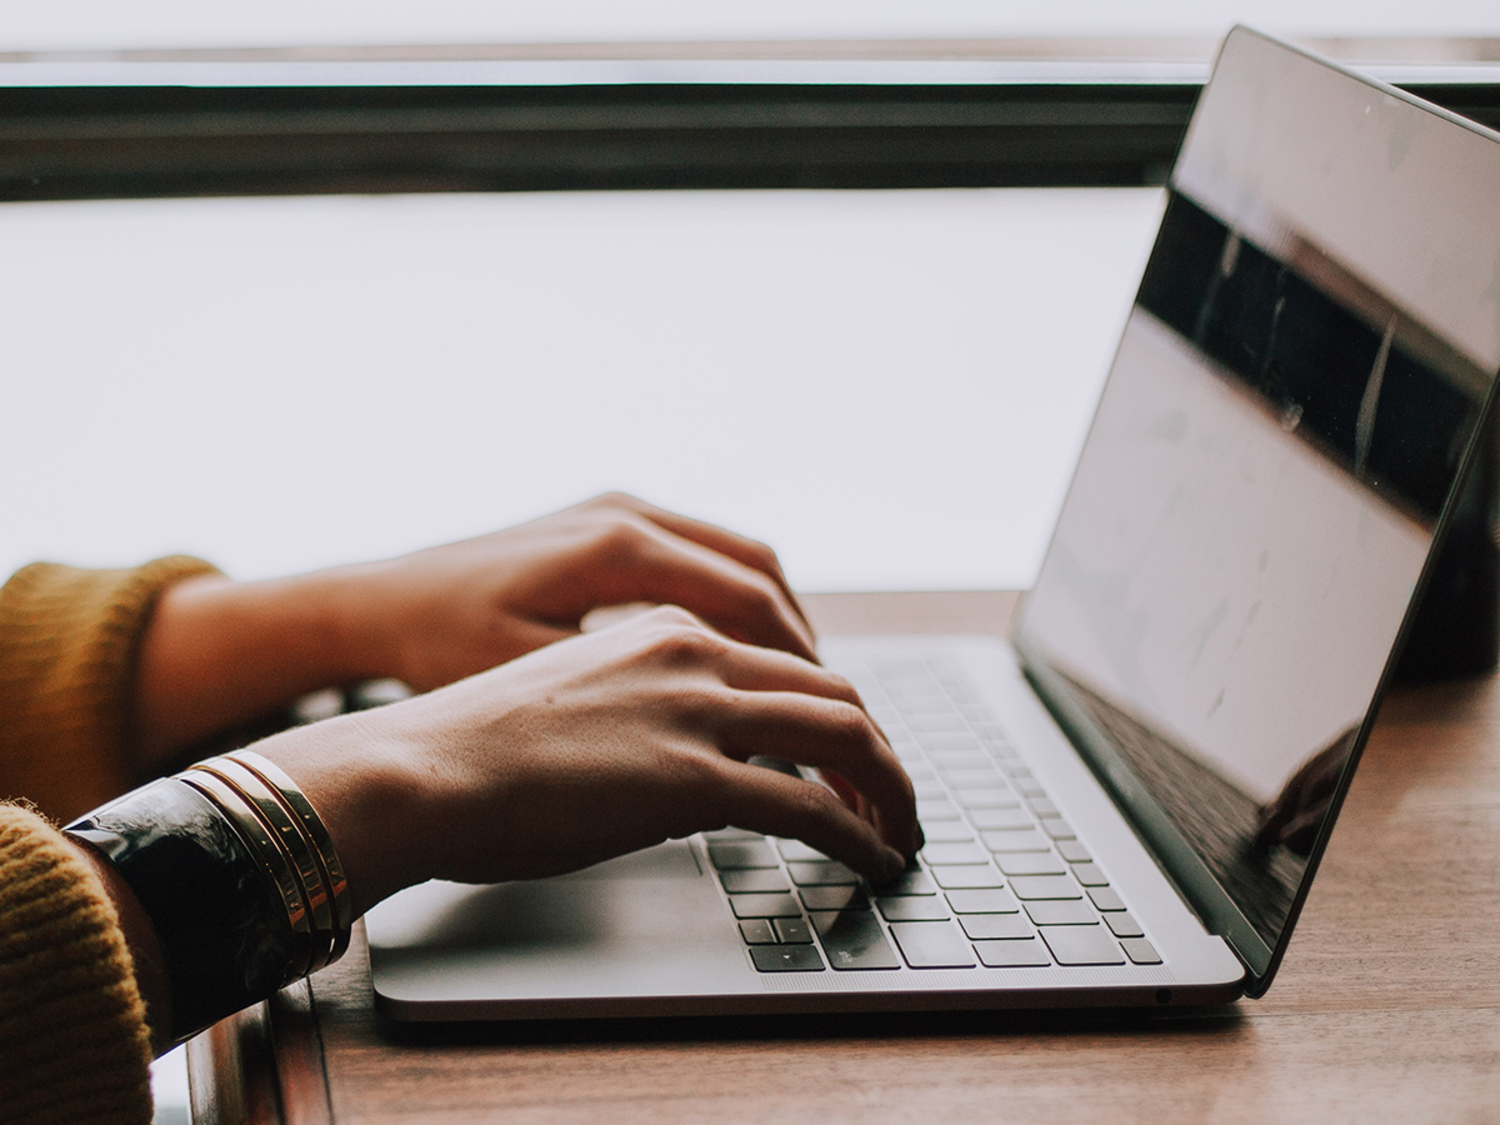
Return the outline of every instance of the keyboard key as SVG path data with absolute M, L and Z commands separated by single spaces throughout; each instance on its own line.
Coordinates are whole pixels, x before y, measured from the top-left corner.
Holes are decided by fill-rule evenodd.
M 972 733 L 964 732 L 947 733 L 937 732 L 926 732 L 922 740 L 927 749 L 930 760 L 938 766 L 952 764 L 963 769 L 962 764 L 945 756 L 952 754 L 982 754 L 981 742 Z M 985 755 L 981 760 L 987 760 L 989 756 Z
M 1013 788 L 1019 793 L 1028 798 L 1038 798 L 1045 797 L 1045 790 L 1040 783 L 1032 779 L 1017 779 L 1013 777 Z
M 958 802 L 966 809 L 972 810 L 991 809 L 1011 809 L 1019 807 L 1016 797 L 1009 789 L 983 788 L 974 788 L 958 792 L 957 796 Z M 1026 824 L 1031 823 L 1028 816 Z
M 1076 840 L 1060 840 L 1056 842 L 1057 851 L 1070 863 L 1086 863 L 1092 859 L 1088 849 L 1080 842 Z
M 1017 897 L 1023 900 L 1058 899 L 1077 899 L 1082 897 L 1082 891 L 1078 884 L 1066 876 L 1031 876 L 1012 879 L 1009 884 Z
M 835 861 L 822 861 L 820 862 L 794 862 L 787 865 L 792 880 L 799 886 L 813 886 L 856 885 L 859 876 L 843 864 Z
M 1104 921 L 1117 938 L 1139 938 L 1144 936 L 1142 929 L 1130 913 L 1118 912 L 1104 914 Z
M 1127 908 L 1116 892 L 1106 886 L 1102 888 L 1091 888 L 1088 893 L 1094 904 L 1101 911 L 1107 912 L 1114 911 L 1123 911 Z
M 885 970 L 900 968 L 900 963 L 874 914 L 868 910 L 812 913 L 812 921 L 829 959 L 829 964 L 837 971 Z
M 1091 927 L 1055 927 L 1042 930 L 1042 935 L 1057 962 L 1062 965 L 1116 965 L 1126 963 L 1118 944 L 1103 926 Z
M 888 921 L 894 922 L 947 920 L 950 916 L 947 904 L 943 898 L 935 896 L 916 896 L 878 899 L 877 903 L 882 916 Z
M 913 779 L 914 796 L 919 799 L 940 798 L 946 798 L 948 790 L 947 786 L 941 781 L 935 778 L 918 780 Z
M 1010 830 L 1034 828 L 1034 821 L 1028 812 L 1018 807 L 1011 808 L 979 808 L 971 809 L 969 819 L 974 826 L 982 830 Z
M 769 920 L 761 919 L 752 919 L 738 923 L 744 941 L 748 944 L 772 944 L 777 942 L 776 934 Z
M 939 711 L 935 706 L 930 713 L 914 713 L 903 711 L 908 727 L 918 733 L 968 733 L 968 724 L 960 715 L 952 713 L 945 698 Z
M 1009 891 L 1002 889 L 972 889 L 947 891 L 946 897 L 954 911 L 960 914 L 998 913 L 1017 913 L 1020 909 L 1020 904 Z
M 945 778 L 949 784 L 959 789 L 975 789 L 979 788 L 1009 791 L 1004 779 L 993 766 L 982 769 L 954 769 L 945 771 Z
M 935 895 L 938 889 L 928 874 L 917 868 L 909 868 L 895 880 L 878 888 L 878 893 L 883 897 L 891 897 L 913 895 Z
M 925 846 L 921 854 L 929 865 L 959 864 L 983 864 L 989 859 L 987 852 L 977 844 L 972 843 L 933 843 Z
M 891 924 L 891 932 L 908 965 L 914 969 L 937 968 L 971 968 L 977 965 L 972 946 L 952 924 L 947 922 L 904 922 Z
M 1058 857 L 1050 853 L 1020 853 L 1018 854 L 1003 854 L 996 857 L 996 861 L 1003 874 L 1014 876 L 1064 875 L 1067 871 L 1067 865 Z
M 809 911 L 836 910 L 865 910 L 869 908 L 869 901 L 864 891 L 857 887 L 835 886 L 800 888 L 800 896 Z
M 919 821 L 924 825 L 931 821 L 950 821 L 960 819 L 960 814 L 956 806 L 946 799 L 921 799 L 916 801 L 916 809 Z
M 1054 839 L 1069 839 L 1074 838 L 1074 832 L 1066 821 L 1059 817 L 1045 817 L 1039 822 L 1044 832 Z
M 830 858 L 823 853 L 798 840 L 781 840 L 778 845 L 778 849 L 785 860 L 792 862 L 826 861 Z
M 757 970 L 764 972 L 799 972 L 822 971 L 825 967 L 814 945 L 755 945 L 750 947 L 751 956 Z
M 761 833 L 735 828 L 726 828 L 704 832 L 704 838 L 712 842 L 716 841 L 761 840 L 765 838 Z
M 987 967 L 996 968 L 1049 966 L 1052 962 L 1049 954 L 1042 942 L 1034 938 L 1023 939 L 984 941 L 975 942 L 974 947 L 982 963 Z
M 982 842 L 992 853 L 1047 852 L 1051 850 L 1051 842 L 1037 830 L 1029 829 L 984 832 L 981 836 Z
M 1072 871 L 1075 878 L 1083 885 L 1087 887 L 1103 887 L 1108 885 L 1108 878 L 1097 865 L 1090 863 L 1086 863 L 1073 866 Z
M 1094 925 L 1098 924 L 1098 916 L 1085 901 L 1067 901 L 1045 900 L 1026 903 L 1026 911 L 1035 923 L 1041 926 Z
M 791 894 L 741 894 L 730 896 L 730 902 L 736 918 L 757 918 L 800 917 L 802 911 Z
M 994 770 L 990 756 L 982 750 L 976 740 L 971 740 L 965 749 L 935 749 L 929 743 L 929 759 L 936 768 L 943 771 L 970 769 Z
M 1032 798 L 1029 803 L 1032 811 L 1037 817 L 1060 817 L 1060 812 L 1051 800 L 1044 798 Z
M 1162 959 L 1150 942 L 1143 938 L 1124 938 L 1120 943 L 1124 948 L 1131 961 L 1136 964 L 1147 965 L 1162 964 Z
M 996 869 L 987 865 L 944 866 L 931 868 L 931 874 L 938 885 L 946 890 L 951 889 L 1000 888 L 1005 882 Z
M 1027 938 L 1035 936 L 1035 932 L 1027 919 L 1018 914 L 976 914 L 963 916 L 959 919 L 961 926 L 969 938 L 974 940 Z
M 782 918 L 775 921 L 775 930 L 781 942 L 787 944 L 809 944 L 813 941 L 811 928 L 807 922 L 800 918 Z
M 924 835 L 927 843 L 964 842 L 972 841 L 975 835 L 974 831 L 961 821 L 935 821 L 923 825 Z
M 1031 779 L 1033 775 L 1028 767 L 1024 763 L 1017 759 L 1015 763 L 1007 766 L 1006 771 L 1011 778 L 1019 780 L 1026 779 Z
M 720 870 L 758 868 L 775 868 L 779 866 L 773 850 L 764 840 L 714 843 L 709 845 L 710 858 L 714 867 Z
M 790 891 L 791 887 L 783 873 L 778 869 L 744 869 L 724 871 L 720 873 L 720 879 L 726 892 L 731 893 L 761 892 L 761 893 Z

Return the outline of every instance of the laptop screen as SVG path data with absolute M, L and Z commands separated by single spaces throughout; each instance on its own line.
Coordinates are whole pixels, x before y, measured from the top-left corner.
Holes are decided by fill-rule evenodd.
M 1017 621 L 1016 640 L 1045 691 L 1083 733 L 1084 749 L 1161 853 L 1185 856 L 1188 873 L 1172 872 L 1259 974 L 1287 932 L 1410 604 L 1500 362 L 1500 144 L 1489 135 L 1239 28 L 1231 34 L 1196 111 L 1171 181 L 1164 220 L 1043 567 Z

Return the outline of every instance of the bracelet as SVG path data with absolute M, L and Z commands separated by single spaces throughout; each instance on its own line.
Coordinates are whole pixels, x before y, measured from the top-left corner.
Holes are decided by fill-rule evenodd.
M 70 823 L 64 832 L 100 852 L 131 887 L 152 924 L 167 967 L 172 1008 L 169 1034 L 173 1043 L 182 1042 L 219 1019 L 263 999 L 287 983 L 292 956 L 292 932 L 278 896 L 259 859 L 215 803 L 184 781 L 169 777 L 144 786 Z
M 219 1019 L 334 961 L 347 949 L 353 920 L 346 877 L 329 833 L 307 798 L 285 773 L 254 751 L 238 751 L 198 763 L 177 775 L 139 789 L 71 824 L 64 830 L 102 853 L 134 890 L 155 929 L 166 961 L 173 1003 L 171 1038 L 178 1043 Z
M 347 878 L 330 834 L 307 798 L 290 778 L 273 763 L 252 750 L 237 750 L 226 756 L 245 766 L 274 788 L 278 795 L 299 819 L 311 843 L 332 900 L 334 916 L 334 944 L 330 960 L 338 960 L 347 949 L 351 935 L 353 919 Z

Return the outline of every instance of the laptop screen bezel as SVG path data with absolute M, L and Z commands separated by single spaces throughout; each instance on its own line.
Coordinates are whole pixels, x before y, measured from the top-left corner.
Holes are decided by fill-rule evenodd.
M 1094 723 L 1062 676 L 1050 668 L 1039 645 L 1025 633 L 1027 598 L 1024 594 L 1013 619 L 1011 640 L 1029 680 L 1082 757 L 1124 811 L 1148 850 L 1210 931 L 1222 937 L 1246 967 L 1245 995 L 1258 998 L 1269 988 L 1282 959 L 1326 847 L 1432 575 L 1435 560 L 1447 536 L 1460 497 L 1491 426 L 1499 380 L 1492 376 L 1475 426 L 1437 520 L 1431 544 L 1395 640 L 1307 858 L 1306 866 L 1275 946 L 1267 944 L 1138 775 Z M 1230 32 L 1219 54 L 1247 36 L 1261 49 L 1289 53 L 1500 144 L 1499 133 L 1298 48 L 1287 45 L 1239 25 Z

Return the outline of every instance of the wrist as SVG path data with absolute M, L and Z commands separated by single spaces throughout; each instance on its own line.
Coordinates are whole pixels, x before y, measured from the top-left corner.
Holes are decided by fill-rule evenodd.
M 285 772 L 323 818 L 346 873 L 353 916 L 357 918 L 376 903 L 407 886 L 426 878 L 429 865 L 423 846 L 431 837 L 425 827 L 424 778 L 399 735 L 390 731 L 389 711 L 342 716 L 284 732 L 254 744 L 251 748 Z
M 216 575 L 190 579 L 164 592 L 142 639 L 137 665 L 136 734 L 142 777 L 181 746 L 272 712 L 307 692 L 368 677 L 372 663 L 352 625 L 358 618 L 358 593 L 340 571 L 328 571 L 269 582 L 241 583 Z

